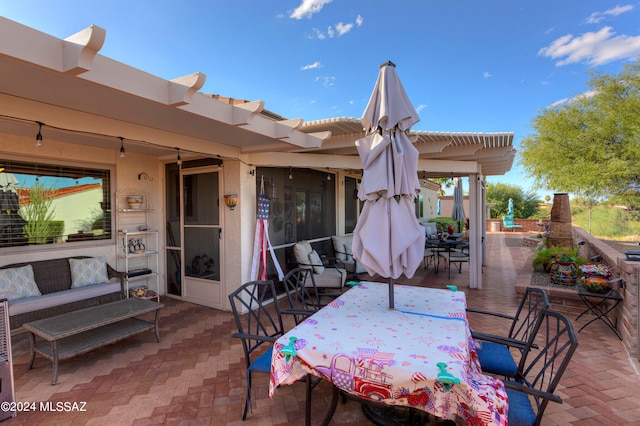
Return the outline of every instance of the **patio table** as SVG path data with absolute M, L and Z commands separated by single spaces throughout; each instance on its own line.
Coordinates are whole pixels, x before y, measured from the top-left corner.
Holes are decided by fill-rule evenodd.
M 274 345 L 270 382 L 270 397 L 280 385 L 293 383 L 310 373 L 331 382 L 334 386 L 365 401 L 369 400 L 393 406 L 413 407 L 443 419 L 463 418 L 467 424 L 506 424 L 508 404 L 503 382 L 497 378 L 482 374 L 466 317 L 466 301 L 464 292 L 399 285 L 395 286 L 395 309 L 388 309 L 388 283 L 361 282 L 278 339 Z M 287 355 L 293 346 L 295 355 Z

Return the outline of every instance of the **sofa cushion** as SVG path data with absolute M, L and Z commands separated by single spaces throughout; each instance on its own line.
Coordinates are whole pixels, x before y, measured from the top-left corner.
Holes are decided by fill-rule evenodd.
M 62 291 L 45 294 L 38 297 L 31 297 L 14 300 L 9 302 L 9 315 L 11 316 L 40 310 L 75 302 L 93 298 L 112 293 L 121 292 L 120 282 L 106 282 L 102 284 L 80 287 Z
M 33 271 L 31 265 L 26 265 L 21 267 L 2 269 L 0 269 L 0 291 L 7 300 L 15 300 L 28 297 L 38 296 L 42 295 L 36 284 Z
M 293 251 L 296 261 L 300 267 L 308 267 L 310 264 L 309 260 L 309 256 L 313 250 L 310 243 L 306 241 L 302 241 L 297 243 L 293 245 Z
M 314 280 L 317 288 L 342 288 L 346 280 L 347 272 L 344 268 L 325 268 L 324 272 L 321 274 L 314 275 Z M 306 286 L 311 286 L 311 280 L 307 280 Z
M 69 258 L 69 262 L 71 271 L 71 280 L 72 278 L 71 288 L 76 288 L 91 285 L 104 283 L 109 281 L 106 265 L 106 260 L 102 257 L 98 257 L 94 258 L 87 258 L 79 259 Z
M 341 237 L 337 236 L 331 236 L 334 249 L 336 259 L 343 261 L 344 261 L 346 257 L 345 252 L 345 247 Z
M 310 253 L 308 261 L 312 266 L 315 274 L 321 274 L 325 271 L 324 265 L 318 253 L 314 250 Z
M 347 254 L 351 253 L 350 248 L 348 251 L 347 246 L 351 246 L 353 239 L 353 235 L 339 236 L 332 236 L 332 241 L 336 258 L 342 261 L 348 260 L 351 258 Z

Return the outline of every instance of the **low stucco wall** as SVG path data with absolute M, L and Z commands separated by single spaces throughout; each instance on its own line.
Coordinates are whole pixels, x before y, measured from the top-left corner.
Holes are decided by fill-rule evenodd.
M 545 230 L 541 227 L 537 226 L 539 222 L 546 225 L 550 221 L 547 219 L 540 220 L 536 219 L 522 219 L 514 218 L 514 224 L 522 226 L 522 229 L 515 232 L 533 232 L 537 233 Z M 499 223 L 499 232 L 513 232 L 510 230 L 505 230 L 501 218 L 493 218 L 491 219 L 486 219 L 486 228 L 488 232 L 492 232 L 492 223 L 495 222 Z

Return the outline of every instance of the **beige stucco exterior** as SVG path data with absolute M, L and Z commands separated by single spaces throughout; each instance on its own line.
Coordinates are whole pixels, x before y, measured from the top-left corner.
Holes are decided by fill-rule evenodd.
M 361 128 L 356 119 L 331 119 L 308 123 L 299 118 L 287 119 L 264 110 L 264 101 L 228 102 L 199 92 L 207 76 L 200 72 L 165 80 L 101 55 L 100 50 L 108 40 L 106 29 L 92 25 L 62 40 L 0 16 L 0 90 L 0 156 L 25 161 L 60 162 L 113 168 L 113 192 L 147 192 L 154 209 L 149 218 L 149 225 L 159 230 L 160 283 L 165 283 L 165 178 L 165 164 L 175 162 L 178 147 L 183 159 L 214 158 L 221 160 L 222 190 L 220 204 L 224 206 L 223 194 L 238 194 L 238 205 L 234 211 L 221 207 L 222 249 L 221 279 L 225 296 L 250 278 L 256 218 L 256 176 L 250 172 L 257 167 L 314 168 L 335 173 L 337 230 L 344 229 L 344 176 L 360 176 L 362 165 L 353 145 Z M 512 133 L 470 134 L 431 132 L 414 132 L 420 155 L 418 170 L 426 176 L 465 176 L 471 180 L 469 217 L 483 224 L 483 203 L 482 182 L 486 172 L 503 173 L 509 169 L 515 155 Z M 80 254 L 104 256 L 115 265 L 116 243 L 112 240 L 0 250 L 0 262 L 4 264 Z M 423 219 L 435 216 L 437 198 L 435 189 L 427 186 L 423 190 Z M 481 287 L 480 249 L 471 263 L 471 287 Z M 472 245 L 481 242 L 482 226 L 477 226 L 471 238 Z M 33 146 L 39 122 L 44 140 L 41 147 Z M 119 158 L 121 142 L 126 149 L 125 158 Z M 138 179 L 142 171 L 154 179 Z

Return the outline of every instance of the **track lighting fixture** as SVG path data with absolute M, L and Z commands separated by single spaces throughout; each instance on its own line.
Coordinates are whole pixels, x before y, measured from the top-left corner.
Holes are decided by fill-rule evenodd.
M 125 156 L 125 152 L 124 143 L 123 145 L 124 138 L 120 137 L 119 138 L 121 142 L 120 153 L 120 158 L 124 158 Z
M 42 146 L 43 137 L 41 131 L 43 123 L 39 122 L 36 123 L 39 125 L 39 129 L 37 134 L 36 137 L 35 146 L 38 147 Z

